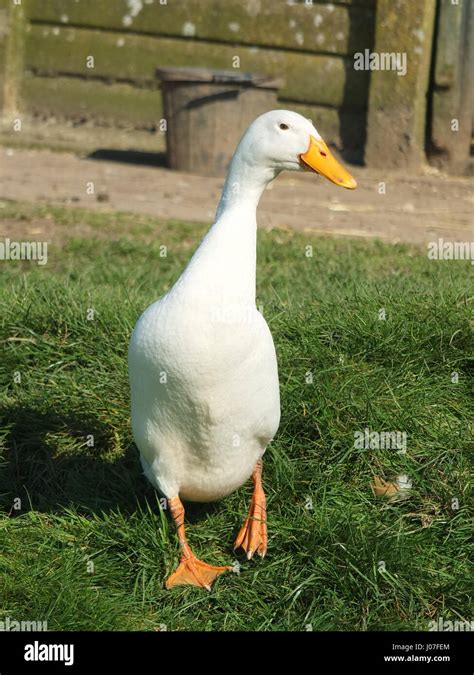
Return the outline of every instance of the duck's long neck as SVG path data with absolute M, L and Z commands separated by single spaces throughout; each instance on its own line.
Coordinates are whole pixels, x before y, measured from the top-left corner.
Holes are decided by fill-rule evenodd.
M 216 214 L 216 226 L 223 215 L 227 215 L 235 211 L 243 215 L 248 215 L 250 219 L 256 220 L 256 210 L 262 194 L 267 185 L 275 176 L 275 170 L 256 164 L 252 165 L 242 159 L 240 152 L 237 152 L 232 159 Z
M 231 163 L 217 211 L 216 220 L 199 247 L 182 276 L 182 280 L 195 302 L 215 303 L 222 306 L 255 304 L 256 270 L 256 209 L 261 196 L 266 186 L 275 176 L 275 171 L 263 166 L 246 162 L 241 156 L 241 152 L 237 151 Z

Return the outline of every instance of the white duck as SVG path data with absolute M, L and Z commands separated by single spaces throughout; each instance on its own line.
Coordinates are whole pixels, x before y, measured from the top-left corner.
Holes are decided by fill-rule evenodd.
M 256 209 L 264 188 L 284 169 L 298 171 L 310 168 L 342 187 L 353 189 L 357 183 L 334 157 L 310 121 L 295 112 L 276 110 L 262 115 L 253 122 L 243 136 L 232 159 L 214 223 L 178 280 L 167 294 L 147 308 L 138 321 L 131 337 L 129 355 L 133 433 L 146 477 L 165 496 L 177 528 L 182 554 L 179 566 L 166 582 L 167 588 L 180 584 L 192 584 L 210 589 L 213 579 L 230 568 L 209 565 L 197 559 L 187 542 L 184 529 L 184 508 L 180 499 L 202 502 L 217 500 L 236 490 L 252 475 L 254 482 L 254 491 L 249 514 L 235 542 L 235 548 L 242 547 L 250 559 L 256 551 L 264 557 L 267 547 L 265 496 L 261 480 L 263 453 L 278 429 L 280 417 L 279 387 L 276 354 L 268 326 L 256 307 Z

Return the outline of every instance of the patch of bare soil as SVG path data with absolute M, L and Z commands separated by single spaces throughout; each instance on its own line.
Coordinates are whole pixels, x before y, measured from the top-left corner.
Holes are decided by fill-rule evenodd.
M 266 189 L 259 208 L 258 220 L 261 227 L 306 230 L 326 235 L 377 238 L 392 242 L 409 242 L 423 245 L 437 238 L 466 241 L 472 239 L 474 230 L 474 200 L 472 179 L 447 177 L 432 169 L 411 176 L 401 172 L 384 173 L 353 166 L 352 171 L 359 183 L 355 191 L 344 190 L 313 174 L 283 174 Z M 171 171 L 165 168 L 132 163 L 83 158 L 71 154 L 0 147 L 0 199 L 79 206 L 96 210 L 137 212 L 161 218 L 195 222 L 212 223 L 224 179 L 202 177 Z M 2 236 L 30 237 L 75 236 L 101 236 L 96 228 L 91 228 L 85 223 L 64 228 L 46 218 L 33 222 L 3 221 L 0 230 Z

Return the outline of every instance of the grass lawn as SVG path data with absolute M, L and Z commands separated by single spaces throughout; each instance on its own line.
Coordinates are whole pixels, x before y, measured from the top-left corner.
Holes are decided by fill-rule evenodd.
M 0 619 L 47 621 L 49 630 L 154 630 L 165 624 L 168 630 L 315 630 L 427 630 L 430 619 L 471 619 L 468 551 L 469 425 L 472 417 L 468 380 L 473 345 L 470 308 L 473 266 L 467 261 L 428 261 L 425 251 L 374 242 L 326 239 L 285 231 L 259 232 L 258 301 L 273 333 L 279 361 L 282 405 L 281 428 L 265 457 L 264 482 L 268 500 L 269 550 L 266 559 L 247 562 L 231 548 L 248 508 L 252 482 L 219 503 L 187 507 L 188 536 L 197 555 L 215 565 L 240 561 L 240 573 L 221 576 L 211 593 L 187 586 L 166 591 L 162 583 L 178 562 L 178 547 L 172 524 L 159 506 L 157 495 L 143 476 L 131 435 L 126 357 L 129 334 L 142 310 L 165 291 L 179 275 L 206 228 L 123 213 L 100 214 L 74 209 L 6 203 L 0 213 L 22 227 L 38 220 L 56 228 L 45 267 L 32 262 L 0 262 L 1 282 L 0 563 Z M 354 448 L 354 433 L 368 428 L 377 431 L 398 431 L 407 433 L 407 452 Z M 374 496 L 369 485 L 375 476 L 390 480 L 407 473 L 413 487 L 403 501 Z M 67 238 L 68 231 L 80 232 L 81 222 L 88 225 L 88 237 Z

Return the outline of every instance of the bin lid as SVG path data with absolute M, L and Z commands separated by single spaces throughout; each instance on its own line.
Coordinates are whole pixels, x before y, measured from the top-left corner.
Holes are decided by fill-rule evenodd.
M 230 70 L 218 70 L 202 67 L 158 67 L 156 70 L 157 77 L 163 81 L 171 81 L 190 82 L 197 83 L 201 82 L 212 83 L 224 83 L 239 84 L 261 88 L 277 89 L 283 86 L 284 80 L 259 73 L 253 73 Z

